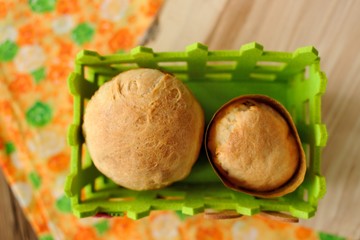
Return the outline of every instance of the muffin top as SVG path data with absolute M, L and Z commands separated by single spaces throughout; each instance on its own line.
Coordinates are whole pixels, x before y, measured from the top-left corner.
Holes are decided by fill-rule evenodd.
M 296 135 L 286 119 L 276 109 L 262 101 L 256 101 L 256 99 L 242 98 L 225 105 L 216 115 L 212 121 L 208 131 L 207 142 L 207 147 L 213 164 L 224 179 L 239 188 L 249 192 L 259 193 L 264 192 L 270 192 L 280 188 L 288 183 L 297 172 L 301 162 L 301 149 L 297 140 Z

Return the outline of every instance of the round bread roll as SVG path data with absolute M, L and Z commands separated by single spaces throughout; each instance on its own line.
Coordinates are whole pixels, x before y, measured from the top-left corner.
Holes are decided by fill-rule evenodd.
M 294 190 L 302 181 L 304 176 L 304 165 L 302 162 L 303 153 L 298 141 L 296 132 L 294 133 L 292 126 L 288 124 L 287 120 L 275 109 L 264 101 L 265 97 L 260 95 L 258 102 L 256 98 L 240 98 L 227 104 L 215 115 L 207 132 L 207 147 L 211 157 L 212 163 L 222 177 L 232 185 L 247 192 L 257 196 L 267 196 L 267 192 L 272 196 L 279 196 Z M 293 180 L 299 169 L 300 164 L 303 172 Z M 291 181 L 290 188 L 279 190 Z
M 118 184 L 126 188 L 134 190 L 143 190 L 158 189 L 185 178 L 190 172 L 193 165 L 198 157 L 202 141 L 204 126 L 204 113 L 198 102 L 184 84 L 173 76 L 154 69 L 137 69 L 124 72 L 102 85 L 89 101 L 85 111 L 83 128 L 86 144 L 93 161 L 98 170 Z

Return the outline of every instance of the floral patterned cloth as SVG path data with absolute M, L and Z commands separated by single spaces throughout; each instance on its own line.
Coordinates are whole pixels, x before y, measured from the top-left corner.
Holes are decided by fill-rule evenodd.
M 74 65 L 74 57 L 80 49 L 92 49 L 104 54 L 127 50 L 133 47 L 142 39 L 162 4 L 162 0 L 80 0 L 76 1 L 64 0 L 0 0 L 0 166 L 26 215 L 41 240 L 61 239 L 177 239 L 323 239 L 327 236 L 299 226 L 271 221 L 262 217 L 245 217 L 240 219 L 219 221 L 203 219 L 203 214 L 185 219 L 175 213 L 166 211 L 153 212 L 149 217 L 136 221 L 123 217 L 108 219 L 90 218 L 78 219 L 72 215 L 70 204 L 63 191 L 64 182 L 69 169 L 70 149 L 66 144 L 66 129 L 72 118 L 72 99 L 68 92 L 66 80 Z

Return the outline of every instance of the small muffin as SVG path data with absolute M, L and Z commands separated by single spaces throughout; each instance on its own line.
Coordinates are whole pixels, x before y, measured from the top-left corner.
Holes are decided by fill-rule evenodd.
M 105 175 L 121 186 L 135 190 L 143 190 L 158 189 L 185 178 L 190 172 L 193 165 L 198 157 L 202 141 L 204 126 L 204 113 L 198 102 L 184 84 L 173 76 L 154 69 L 137 69 L 124 72 L 115 77 L 110 81 L 102 85 L 89 101 L 85 111 L 83 128 L 86 144 L 95 166 Z
M 303 152 L 296 130 L 292 123 L 289 124 L 289 115 L 284 115 L 286 110 L 278 108 L 280 104 L 264 96 L 256 96 L 242 97 L 231 101 L 219 110 L 215 115 L 209 127 L 207 134 L 207 144 L 208 154 L 214 167 L 221 176 L 221 178 L 239 190 L 258 196 L 267 197 L 279 196 L 294 190 L 302 181 L 305 173 L 304 169 Z M 300 175 L 298 172 L 300 168 L 302 169 Z

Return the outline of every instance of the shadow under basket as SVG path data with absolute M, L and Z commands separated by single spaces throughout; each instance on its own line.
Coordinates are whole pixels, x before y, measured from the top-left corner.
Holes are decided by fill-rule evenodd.
M 66 194 L 71 200 L 72 211 L 77 217 L 100 216 L 121 216 L 126 214 L 130 219 L 138 219 L 147 215 L 153 210 L 171 210 L 178 211 L 186 215 L 193 215 L 202 212 L 206 209 L 223 210 L 232 210 L 242 215 L 252 215 L 264 211 L 286 212 L 295 217 L 306 219 L 314 216 L 319 201 L 326 192 L 325 178 L 320 174 L 321 150 L 326 145 L 327 137 L 326 127 L 321 121 L 321 96 L 325 91 L 327 80 L 325 75 L 320 69 L 320 59 L 316 50 L 312 47 L 302 47 L 293 52 L 282 52 L 264 51 L 262 46 L 256 42 L 244 45 L 238 50 L 208 51 L 207 46 L 196 43 L 188 46 L 184 52 L 153 52 L 152 49 L 140 46 L 133 49 L 128 53 L 120 53 L 102 56 L 96 52 L 84 50 L 77 55 L 75 69 L 68 78 L 69 89 L 73 97 L 74 117 L 68 131 L 68 142 L 71 147 L 71 169 L 66 181 L 65 190 Z M 173 74 L 187 85 L 203 107 L 207 123 L 218 109 L 232 98 L 246 94 L 263 94 L 275 99 L 284 105 L 292 116 L 300 136 L 307 159 L 307 170 L 304 182 L 293 192 L 279 198 L 264 199 L 231 190 L 223 185 L 208 161 L 204 150 L 202 150 L 198 160 L 187 178 L 161 190 L 141 191 L 132 191 L 116 185 L 96 169 L 87 151 L 82 132 L 83 115 L 87 102 L 101 85 L 121 72 L 136 68 L 154 68 Z

